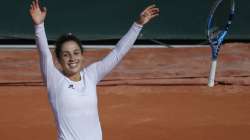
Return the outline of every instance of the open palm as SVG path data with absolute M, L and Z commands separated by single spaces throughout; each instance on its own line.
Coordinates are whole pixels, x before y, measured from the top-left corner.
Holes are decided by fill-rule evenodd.
M 30 6 L 30 10 L 29 10 L 31 18 L 32 16 L 33 23 L 37 25 L 43 23 L 45 19 L 47 11 L 45 7 L 41 8 L 40 7 L 39 2 L 40 1 L 36 0 L 35 1 L 34 0 Z

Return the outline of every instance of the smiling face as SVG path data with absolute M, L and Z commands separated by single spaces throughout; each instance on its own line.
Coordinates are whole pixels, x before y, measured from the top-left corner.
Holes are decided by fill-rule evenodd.
M 74 41 L 70 40 L 72 41 L 67 41 L 62 44 L 61 48 L 59 61 L 62 67 L 63 71 L 64 74 L 68 77 L 74 77 L 76 75 L 80 75 L 80 72 L 83 67 L 83 61 L 82 52 L 79 45 Z

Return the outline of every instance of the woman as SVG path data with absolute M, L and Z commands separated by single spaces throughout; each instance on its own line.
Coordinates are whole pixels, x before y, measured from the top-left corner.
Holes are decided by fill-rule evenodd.
M 132 26 L 126 35 L 121 39 L 113 50 L 106 57 L 99 61 L 92 64 L 85 68 L 83 68 L 83 50 L 81 47 L 81 43 L 74 35 L 70 34 L 62 36 L 57 40 L 55 52 L 58 60 L 62 67 L 61 73 L 54 65 L 51 53 L 48 47 L 48 45 L 44 27 L 44 21 L 47 13 L 45 8 L 40 8 L 38 0 L 32 2 L 30 9 L 30 14 L 32 18 L 35 28 L 36 41 L 40 55 L 40 62 L 43 78 L 48 91 L 49 100 L 53 110 L 57 124 L 58 136 L 59 140 L 102 140 L 102 133 L 99 119 L 97 102 L 96 87 L 99 81 L 103 79 L 121 60 L 123 57 L 133 45 L 142 27 L 159 13 L 159 9 L 152 5 L 146 8 L 140 15 L 137 21 Z

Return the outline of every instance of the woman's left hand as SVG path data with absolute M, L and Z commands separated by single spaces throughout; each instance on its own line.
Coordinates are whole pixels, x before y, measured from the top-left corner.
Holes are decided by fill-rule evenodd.
M 158 10 L 160 9 L 155 6 L 157 5 L 151 5 L 147 7 L 140 15 L 137 21 L 135 22 L 138 24 L 143 26 L 144 25 L 150 21 L 150 20 L 159 15 L 160 10 Z

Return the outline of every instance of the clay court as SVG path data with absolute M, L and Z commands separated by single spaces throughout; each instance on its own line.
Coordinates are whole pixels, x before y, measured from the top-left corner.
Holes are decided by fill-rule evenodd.
M 185 140 L 250 140 L 250 134 L 250 48 L 249 44 L 233 43 L 224 45 L 219 58 L 217 73 L 216 86 L 213 88 L 208 88 L 206 84 L 209 71 L 210 59 L 210 48 L 160 48 L 134 49 L 130 52 L 113 72 L 98 85 L 100 117 L 103 131 L 104 140 Z M 47 94 L 41 78 L 39 67 L 38 54 L 35 49 L 2 49 L 0 52 L 0 120 L 0 137 L 4 140 L 56 140 L 56 130 L 53 115 L 47 99 Z M 105 49 L 90 49 L 85 52 L 86 65 L 106 55 L 110 51 Z

